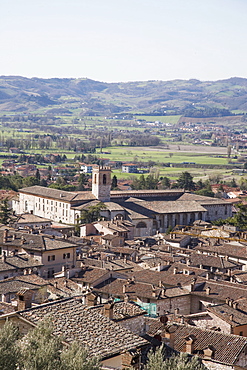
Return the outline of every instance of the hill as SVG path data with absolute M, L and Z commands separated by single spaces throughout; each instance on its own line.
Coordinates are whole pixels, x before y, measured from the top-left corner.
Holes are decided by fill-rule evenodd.
M 121 83 L 106 83 L 83 78 L 78 79 L 66 78 L 53 78 L 49 79 L 33 78 L 27 78 L 19 76 L 0 76 L 0 112 L 40 112 L 56 114 L 70 114 L 76 111 L 77 115 L 110 115 L 125 112 L 137 112 L 145 114 L 180 114 L 198 117 L 205 114 L 209 116 L 218 115 L 229 115 L 229 111 L 237 110 L 247 112 L 247 79 L 234 77 L 226 80 L 212 81 L 200 81 L 195 79 L 187 80 L 157 81 L 145 81 Z

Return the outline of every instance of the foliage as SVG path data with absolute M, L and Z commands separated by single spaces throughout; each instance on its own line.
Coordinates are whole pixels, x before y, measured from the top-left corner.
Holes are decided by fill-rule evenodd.
M 77 189 L 78 191 L 82 191 L 85 190 L 85 185 L 87 182 L 87 178 L 85 174 L 83 173 L 82 172 L 79 176 L 78 180 L 78 184 Z
M 91 206 L 88 207 L 81 212 L 80 222 L 81 221 L 83 223 L 91 223 L 100 219 L 101 219 L 100 211 L 106 208 L 106 207 L 103 202 L 99 202 L 98 204 Z
M 175 356 L 165 361 L 166 366 L 163 370 L 206 370 L 206 367 L 204 366 L 199 358 L 195 356 L 190 357 L 188 354 L 184 353 L 180 353 L 180 355 Z
M 20 355 L 19 347 L 17 345 L 17 341 L 19 337 L 19 333 L 18 328 L 14 326 L 11 322 L 7 321 L 3 327 L 0 331 L 0 358 L 1 370 L 16 370 L 17 368 Z
M 195 191 L 195 194 L 203 196 L 212 197 L 214 197 L 214 192 L 210 190 L 206 189 L 200 189 L 202 190 Z
M 167 177 L 163 177 L 161 181 L 161 189 L 169 189 L 171 185 L 170 179 Z
M 145 370 L 206 370 L 206 368 L 198 357 L 194 356 L 192 357 L 185 353 L 181 353 L 175 356 L 175 355 L 170 358 L 165 358 L 165 349 L 164 344 L 155 350 L 151 350 L 148 355 L 148 361 Z
M 30 370 L 53 370 L 62 369 L 61 364 L 62 365 L 60 356 L 63 346 L 61 338 L 59 336 L 53 335 L 53 330 L 51 322 L 45 321 L 41 321 L 38 326 L 28 333 L 23 344 L 22 353 L 22 357 L 21 361 L 24 368 Z
M 177 181 L 178 185 L 178 187 L 182 188 L 186 190 L 194 190 L 195 188 L 195 183 L 193 182 L 193 178 L 191 174 L 189 172 L 185 171 L 186 172 L 182 172 L 182 173 L 179 177 Z
M 6 198 L 2 200 L 0 204 L 0 223 L 6 225 L 11 221 L 13 220 L 13 212 L 11 208 L 9 207 L 8 203 L 9 199 L 7 198 Z
M 132 185 L 132 189 L 136 190 L 140 190 L 157 189 L 158 187 L 158 179 L 155 175 L 151 174 L 150 174 L 145 178 L 146 177 L 142 174 L 139 178 L 140 179 L 135 178 L 133 181 Z
M 78 343 L 75 342 L 71 344 L 71 345 L 68 349 L 63 351 L 61 355 L 61 358 L 64 370 L 98 370 L 100 367 L 98 359 L 95 357 L 89 358 L 87 353 L 83 348 L 82 349 Z
M 117 189 L 118 181 L 116 176 L 115 174 L 112 178 L 111 186 L 111 190 L 113 190 Z
M 229 224 L 234 226 L 237 227 L 242 230 L 246 230 L 247 228 L 247 206 L 243 204 L 240 203 L 235 205 L 236 209 L 237 207 L 237 213 L 232 217 L 230 217 L 226 219 L 219 219 L 211 223 L 215 224 L 213 225 L 221 226 L 225 224 Z
M 51 320 L 45 320 L 40 323 L 24 337 L 20 338 L 18 328 L 11 323 L 7 321 L 0 331 L 0 363 L 1 370 L 19 370 L 23 369 L 30 370 L 100 370 L 99 360 L 95 357 L 89 357 L 87 351 L 74 341 L 69 347 L 65 348 L 61 337 L 53 334 L 53 329 Z

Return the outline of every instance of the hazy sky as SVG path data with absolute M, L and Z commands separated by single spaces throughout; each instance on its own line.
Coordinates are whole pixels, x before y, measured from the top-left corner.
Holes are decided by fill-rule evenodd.
M 100 81 L 111 82 L 146 80 L 164 80 L 196 78 L 202 80 L 214 80 L 232 77 L 247 77 L 247 0 L 41 0 L 0 0 L 0 75 L 16 75 L 47 78 L 54 77 L 86 77 Z

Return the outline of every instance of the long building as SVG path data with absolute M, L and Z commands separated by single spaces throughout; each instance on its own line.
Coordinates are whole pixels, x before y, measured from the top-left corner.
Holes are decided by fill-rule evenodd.
M 81 213 L 84 209 L 103 201 L 105 208 L 101 212 L 105 220 L 130 220 L 134 226 L 134 236 L 139 237 L 156 234 L 158 232 L 166 232 L 168 228 L 172 228 L 178 225 L 188 225 L 196 220 L 213 221 L 220 218 L 225 219 L 232 216 L 232 205 L 225 201 L 220 199 L 196 195 L 185 191 L 181 189 L 159 190 L 140 190 L 118 191 L 111 191 L 111 169 L 108 167 L 98 167 L 93 168 L 92 179 L 92 191 L 69 192 L 55 189 L 38 186 L 33 186 L 21 189 L 17 198 L 12 201 L 13 210 L 18 214 L 31 213 L 58 222 L 69 224 L 75 224 L 80 222 Z

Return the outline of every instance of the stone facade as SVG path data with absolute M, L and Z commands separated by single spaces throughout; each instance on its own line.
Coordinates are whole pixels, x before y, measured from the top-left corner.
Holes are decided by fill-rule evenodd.
M 111 201 L 110 200 L 111 180 L 111 171 L 110 167 L 99 167 L 93 169 L 92 182 L 92 193 L 96 198 L 97 199 L 103 202 Z

